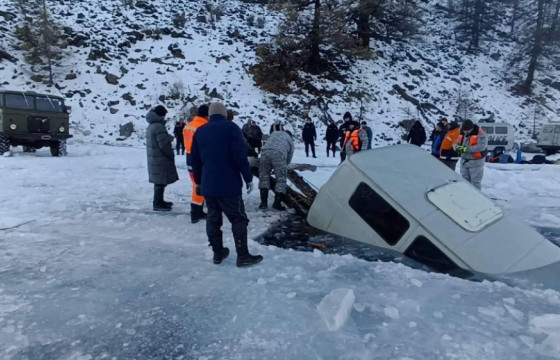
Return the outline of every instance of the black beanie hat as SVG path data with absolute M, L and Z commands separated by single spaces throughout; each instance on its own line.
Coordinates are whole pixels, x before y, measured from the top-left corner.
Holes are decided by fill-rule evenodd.
M 472 121 L 468 119 L 466 119 L 462 124 L 461 129 L 462 131 L 469 130 L 473 129 L 474 125 Z
M 208 117 L 208 113 L 209 109 L 208 105 L 204 104 L 199 106 L 197 112 L 197 116 L 206 117 Z
M 443 130 L 445 127 L 442 122 L 438 122 L 436 125 L 436 127 L 438 127 Z
M 167 110 L 164 106 L 160 105 L 159 105 L 154 108 L 154 112 L 158 115 L 163 117 L 164 116 L 166 115 L 168 111 Z
M 350 113 L 348 112 L 346 112 L 343 117 L 343 119 L 349 118 L 350 120 L 351 121 L 352 121 L 352 117 Z

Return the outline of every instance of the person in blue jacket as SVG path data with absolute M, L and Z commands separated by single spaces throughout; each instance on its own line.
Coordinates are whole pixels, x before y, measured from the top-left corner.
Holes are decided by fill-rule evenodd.
M 445 136 L 445 134 L 444 130 L 445 126 L 440 122 L 438 122 L 435 127 L 433 134 L 433 139 L 431 153 L 433 156 L 439 159 L 440 157 L 440 150 L 442 142 Z
M 247 194 L 253 190 L 252 173 L 247 157 L 247 147 L 244 141 L 241 129 L 233 122 L 227 120 L 227 108 L 220 103 L 212 103 L 209 107 L 209 122 L 197 130 L 194 136 L 191 150 L 192 170 L 195 181 L 197 185 L 196 191 L 205 197 L 206 203 L 208 209 L 206 225 L 207 236 L 214 253 L 213 262 L 219 265 L 229 254 L 229 249 L 223 246 L 223 235 L 221 229 L 223 222 L 222 213 L 226 215 L 231 224 L 237 255 L 236 266 L 241 267 L 256 264 L 263 260 L 262 255 L 251 255 L 248 250 L 247 239 L 248 235 L 247 230 L 249 220 L 246 214 L 242 194 L 243 180 L 246 184 Z

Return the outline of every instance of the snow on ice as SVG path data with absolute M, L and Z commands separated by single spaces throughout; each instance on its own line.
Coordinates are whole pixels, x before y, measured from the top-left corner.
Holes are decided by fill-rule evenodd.
M 0 159 L 1 184 L 0 196 L 2 228 L 14 227 L 0 232 L 0 359 L 81 359 L 112 358 L 125 359 L 323 359 L 560 359 L 560 286 L 554 290 L 529 283 L 513 284 L 488 281 L 471 281 L 413 268 L 402 263 L 363 260 L 351 255 L 325 254 L 319 251 L 303 252 L 250 242 L 250 248 L 266 259 L 256 267 L 236 269 L 234 253 L 219 266 L 213 265 L 203 223 L 191 224 L 188 216 L 190 185 L 183 158 L 176 159 L 181 180 L 168 188 L 167 197 L 176 204 L 169 214 L 154 213 L 151 209 L 152 186 L 147 181 L 145 149 L 73 144 L 68 158 L 51 158 L 47 149 L 30 154 L 14 150 L 14 157 Z M 529 165 L 510 172 L 488 167 L 483 182 L 484 193 L 501 200 L 501 205 L 539 229 L 541 219 L 560 216 L 557 203 L 552 202 L 560 185 L 560 166 L 549 165 L 532 171 Z M 259 212 L 257 193 L 246 196 L 250 239 L 255 239 L 278 221 L 290 221 L 290 215 L 273 211 Z M 336 167 L 339 159 L 328 158 L 306 159 L 299 144 L 294 162 L 307 162 L 319 166 L 318 171 L 303 174 L 316 186 L 321 186 Z M 228 222 L 224 228 L 224 244 L 234 249 Z M 558 233 L 550 232 L 551 240 L 560 244 Z M 545 229 L 559 227 L 553 222 L 546 222 Z

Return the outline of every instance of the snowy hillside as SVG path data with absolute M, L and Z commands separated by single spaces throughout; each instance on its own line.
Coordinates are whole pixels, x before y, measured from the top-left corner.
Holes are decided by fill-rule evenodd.
M 512 80 L 505 81 L 513 48 L 503 39 L 483 43 L 483 52 L 480 56 L 464 55 L 454 38 L 453 25 L 434 1 L 424 3 L 426 21 L 421 38 L 406 44 L 371 43 L 371 47 L 376 55 L 373 59 L 355 61 L 345 73 L 346 83 L 307 78 L 325 97 L 314 95 L 305 90 L 294 88 L 293 94 L 277 95 L 265 93 L 256 87 L 248 69 L 255 61 L 255 49 L 258 44 L 270 42 L 281 18 L 279 14 L 260 5 L 231 0 L 225 3 L 199 2 L 138 1 L 136 7 L 126 8 L 120 0 L 103 1 L 83 0 L 50 3 L 53 17 L 64 26 L 69 42 L 63 66 L 56 68 L 56 88 L 47 88 L 44 84 L 31 80 L 30 66 L 23 62 L 13 30 L 21 19 L 10 1 L 0 1 L 0 18 L 4 23 L 0 47 L 18 61 L 0 60 L 1 88 L 57 93 L 66 96 L 73 109 L 72 117 L 74 140 L 79 142 L 116 143 L 118 138 L 129 145 L 141 146 L 145 126 L 143 116 L 152 105 L 163 104 L 170 109 L 171 120 L 179 116 L 184 106 L 190 107 L 213 100 L 222 100 L 237 113 L 236 121 L 240 124 L 250 118 L 258 120 L 263 128 L 277 119 L 290 123 L 296 134 L 303 121 L 299 119 L 307 112 L 321 128 L 325 113 L 339 121 L 346 110 L 369 121 L 375 133 L 374 145 L 397 143 L 405 130 L 397 125 L 402 120 L 414 117 L 421 119 L 429 130 L 440 116 L 454 117 L 460 97 L 473 103 L 472 119 L 477 120 L 493 117 L 495 121 L 505 121 L 516 125 L 518 140 L 528 140 L 535 115 L 534 99 L 512 96 L 508 90 Z M 544 112 L 536 119 L 540 122 L 556 121 L 560 103 L 558 90 L 548 86 L 555 78 L 554 72 L 538 73 L 534 91 Z M 119 127 L 131 120 L 136 131 L 131 138 L 123 139 L 119 134 Z M 187 18 L 184 28 L 179 29 L 173 26 L 173 15 L 184 11 Z M 217 21 L 211 21 L 211 12 L 224 13 Z M 252 17 L 265 19 L 260 23 L 248 19 Z M 364 94 L 362 100 L 355 98 L 356 93 Z M 422 106 L 417 107 L 410 102 L 411 98 Z

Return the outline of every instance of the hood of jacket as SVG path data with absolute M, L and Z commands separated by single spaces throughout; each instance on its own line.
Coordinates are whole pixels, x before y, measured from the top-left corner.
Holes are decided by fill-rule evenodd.
M 150 110 L 146 116 L 146 121 L 150 124 L 159 122 L 164 123 L 165 123 L 165 121 L 164 117 L 158 115 L 152 110 Z

